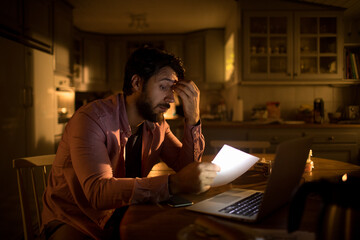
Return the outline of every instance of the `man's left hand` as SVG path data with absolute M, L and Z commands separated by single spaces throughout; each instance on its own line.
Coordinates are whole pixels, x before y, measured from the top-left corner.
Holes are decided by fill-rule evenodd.
M 184 114 L 185 120 L 189 125 L 194 125 L 199 121 L 200 117 L 200 109 L 199 105 L 200 99 L 200 91 L 196 85 L 193 81 L 188 82 L 186 81 L 178 81 L 174 87 L 174 90 L 182 100 Z

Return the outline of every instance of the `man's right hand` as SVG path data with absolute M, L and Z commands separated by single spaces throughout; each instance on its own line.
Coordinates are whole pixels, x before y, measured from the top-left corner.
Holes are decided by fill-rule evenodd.
M 194 162 L 189 164 L 175 174 L 169 176 L 169 189 L 171 194 L 186 193 L 195 193 L 197 194 L 208 190 L 213 181 L 217 174 L 220 170 L 220 167 L 214 164 L 207 162 Z

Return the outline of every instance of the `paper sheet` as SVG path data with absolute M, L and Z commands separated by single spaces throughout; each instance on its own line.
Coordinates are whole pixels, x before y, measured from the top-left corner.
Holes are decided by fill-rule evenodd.
M 259 158 L 227 145 L 225 144 L 218 153 L 212 162 L 217 165 L 220 166 L 221 170 L 217 175 L 214 180 L 212 187 L 220 186 L 228 183 L 234 180 L 240 176 L 244 173 L 259 160 Z

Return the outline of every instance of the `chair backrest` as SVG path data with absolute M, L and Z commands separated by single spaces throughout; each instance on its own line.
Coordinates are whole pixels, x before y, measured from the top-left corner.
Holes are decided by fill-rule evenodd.
M 213 149 L 214 147 L 215 154 L 219 151 L 224 144 L 226 144 L 235 148 L 245 151 L 249 153 L 254 153 L 254 150 L 258 149 L 259 151 L 260 149 L 261 153 L 266 153 L 266 149 L 270 147 L 270 143 L 266 141 L 243 141 L 223 140 L 212 140 L 210 141 L 210 145 Z
M 40 235 L 42 200 L 42 195 L 46 187 L 47 181 L 48 171 L 51 167 L 55 158 L 55 153 L 50 155 L 46 155 L 13 159 L 13 168 L 16 169 L 20 202 L 21 208 L 24 236 L 24 240 L 33 239 Z M 36 214 L 33 214 L 35 210 Z

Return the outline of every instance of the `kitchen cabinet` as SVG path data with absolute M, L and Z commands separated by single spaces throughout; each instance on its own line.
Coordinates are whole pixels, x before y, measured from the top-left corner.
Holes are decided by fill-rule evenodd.
M 326 82 L 333 80 L 338 80 L 342 78 L 342 48 L 343 44 L 342 37 L 342 14 L 338 12 L 294 11 L 250 11 L 244 13 L 244 81 L 279 81 L 294 82 L 305 81 L 310 84 L 315 78 L 318 84 L 319 80 Z
M 35 47 L 42 48 L 50 52 L 52 51 L 53 29 L 53 2 L 45 0 L 24 0 L 24 35 L 30 42 Z
M 0 31 L 8 35 L 22 35 L 23 22 L 22 5 L 22 0 L 15 0 L 11 1 L 0 1 L 0 27 L 1 25 Z
M 278 145 L 283 142 L 291 139 L 310 136 L 313 137 L 313 145 L 312 143 L 313 156 L 320 157 L 342 161 L 360 165 L 360 125 L 320 124 L 272 124 L 268 125 L 249 123 L 226 122 L 218 121 L 202 121 L 202 132 L 205 138 L 205 154 L 213 154 L 215 150 L 210 147 L 210 141 L 215 140 L 262 141 L 268 141 L 271 145 L 267 150 L 268 153 L 275 153 Z M 181 139 L 183 128 L 183 122 L 180 119 L 176 120 L 167 120 L 176 136 Z
M 314 156 L 319 157 L 334 159 L 355 164 L 359 164 L 357 157 L 358 157 L 358 151 L 359 151 L 357 142 L 358 134 L 360 134 L 355 132 L 343 129 L 342 131 L 334 130 L 322 131 L 318 130 L 306 131 L 304 132 L 304 136 L 309 136 L 313 137 L 312 151 Z
M 186 75 L 188 79 L 190 79 L 199 85 L 205 81 L 204 68 L 205 63 L 204 54 L 204 40 L 202 32 L 197 32 L 193 33 L 187 35 L 185 39 L 185 48 L 184 63 L 186 70 Z
M 211 30 L 206 30 L 188 34 L 185 38 L 185 51 L 184 60 L 186 71 L 186 76 L 201 86 L 202 85 L 209 87 L 217 86 L 215 85 L 224 83 L 224 30 L 220 29 L 209 29 Z
M 108 41 L 107 60 L 109 64 L 108 63 L 107 69 L 109 85 L 110 90 L 117 92 L 122 91 L 124 78 L 124 72 L 126 61 L 127 59 L 125 54 L 126 50 L 126 42 L 124 39 L 120 38 L 113 38 Z
M 108 90 L 107 71 L 106 72 L 107 67 L 106 54 L 106 42 L 104 36 L 100 36 L 88 34 L 83 34 L 77 42 L 83 46 L 76 46 L 82 49 L 82 64 L 79 70 L 81 71 L 80 78 L 74 78 L 75 88 L 78 91 L 97 91 L 99 92 Z
M 289 129 L 286 131 L 282 131 L 274 130 L 270 128 L 265 128 L 267 129 L 253 129 L 250 131 L 248 131 L 248 136 L 247 140 L 254 141 L 268 141 L 270 144 L 270 148 L 267 149 L 267 152 L 270 152 L 275 153 L 276 151 L 277 145 L 283 142 L 291 139 L 298 138 L 302 137 L 302 132 L 297 129 Z
M 72 75 L 72 62 L 73 40 L 73 36 L 72 7 L 63 1 L 54 1 L 54 70 L 56 74 L 68 76 Z
M 2 1 L 0 8 L 1 17 L 0 18 L 0 31 L 5 36 L 16 40 L 27 45 L 50 53 L 52 52 L 53 30 L 53 1 L 41 0 L 23 0 L 25 1 L 16 0 L 14 1 Z

